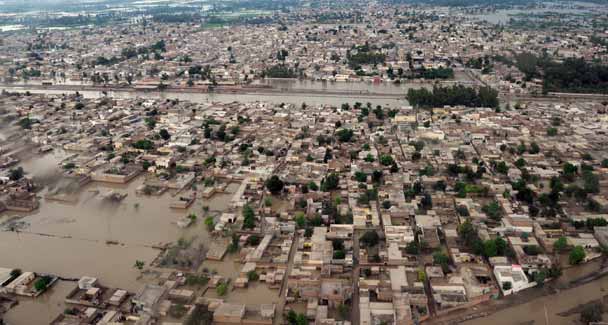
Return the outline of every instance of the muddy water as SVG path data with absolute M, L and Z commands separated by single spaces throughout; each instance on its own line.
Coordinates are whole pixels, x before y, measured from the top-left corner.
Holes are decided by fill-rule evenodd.
M 248 288 L 243 289 L 237 288 L 230 292 L 226 300 L 233 303 L 248 304 L 267 304 L 278 303 L 278 299 L 279 289 L 270 289 L 265 283 L 261 282 L 255 282 L 249 284 Z
M 47 324 L 66 309 L 63 303 L 65 296 L 77 285 L 73 282 L 58 281 L 53 287 L 44 294 L 36 298 L 32 299 L 26 298 L 20 299 L 19 304 L 12 309 L 5 315 L 4 319 L 9 325 L 30 324 Z
M 151 246 L 173 241 L 181 235 L 182 231 L 172 224 L 185 215 L 186 211 L 174 210 L 170 209 L 171 196 L 167 193 L 160 197 L 154 197 L 136 196 L 135 188 L 143 183 L 143 178 L 140 177 L 127 186 L 93 183 L 83 188 L 77 204 L 72 204 L 43 200 L 39 212 L 21 219 L 31 225 L 27 231 L 59 236 L 70 236 L 76 239 L 83 239 L 103 242 L 108 241 L 117 241 L 128 245 L 143 246 Z M 122 202 L 108 202 L 101 197 L 110 190 L 129 194 Z
M 142 285 L 136 282 L 138 273 L 133 266 L 136 259 L 151 262 L 159 252 L 153 249 L 144 247 L 108 245 L 104 243 L 85 240 L 57 238 L 21 233 L 1 232 L 0 237 L 0 258 L 3 267 L 11 267 L 20 268 L 26 271 L 32 271 L 57 274 L 69 278 L 78 278 L 85 275 L 98 277 L 102 284 L 115 287 L 119 287 L 130 290 L 136 290 Z
M 209 235 L 203 223 L 203 204 L 215 211 L 223 211 L 227 209 L 232 197 L 230 193 L 216 195 L 206 200 L 198 199 L 189 210 L 171 210 L 168 203 L 173 199 L 168 192 L 160 197 L 136 196 L 135 189 L 144 182 L 141 176 L 127 185 L 114 185 L 93 183 L 81 189 L 78 203 L 72 204 L 41 200 L 40 210 L 21 218 L 30 225 L 22 232 L 0 232 L 0 266 L 19 268 L 23 270 L 56 274 L 66 278 L 78 278 L 85 275 L 98 277 L 103 285 L 122 288 L 135 292 L 148 280 L 139 278 L 139 271 L 133 267 L 136 260 L 142 260 L 148 265 L 160 252 L 150 246 L 175 241 L 180 238 L 201 238 L 204 243 L 209 241 Z M 66 307 L 62 302 L 66 294 L 76 283 L 62 282 L 55 289 L 32 301 L 26 300 L 7 314 L 6 319 L 11 324 L 47 324 Z M 101 200 L 101 195 L 111 189 L 129 194 L 121 203 L 108 203 Z M 225 261 L 211 267 L 222 273 L 228 273 L 234 278 L 240 269 L 240 265 Z M 200 216 L 194 225 L 186 229 L 179 228 L 173 223 L 190 212 Z M 45 166 L 49 162 L 27 162 L 24 167 Z M 235 192 L 239 184 L 229 184 L 227 191 Z M 107 244 L 106 241 L 115 241 L 120 244 Z
M 187 93 L 166 91 L 162 92 L 131 92 L 109 91 L 108 96 L 121 99 L 132 98 L 163 99 L 176 99 L 188 101 L 196 103 L 219 102 L 229 103 L 232 102 L 252 102 L 259 101 L 272 103 L 276 104 L 287 103 L 298 105 L 305 103 L 309 105 L 329 105 L 338 106 L 348 101 L 351 105 L 357 102 L 371 102 L 374 106 L 377 105 L 396 107 L 406 104 L 407 100 L 399 98 L 405 96 L 405 93 L 399 94 L 395 94 L 394 98 L 383 97 L 385 98 L 374 97 L 364 93 L 353 95 L 339 95 L 316 93 L 307 94 L 305 93 L 288 93 L 290 92 L 272 94 L 266 93 L 261 94 L 225 93 Z M 59 95 L 63 94 L 74 93 L 75 91 L 6 87 L 5 90 L 13 92 L 22 92 L 29 91 L 36 94 L 41 93 L 51 95 Z M 98 98 L 104 96 L 101 91 L 79 91 L 85 98 Z
M 215 289 L 210 289 L 205 293 L 205 297 L 214 298 L 220 298 L 232 303 L 247 304 L 265 304 L 278 303 L 279 289 L 270 289 L 264 282 L 257 281 L 250 282 L 248 288 L 235 288 L 231 285 L 228 293 L 224 296 L 218 296 Z M 237 254 L 227 254 L 222 261 L 214 261 L 208 260 L 203 263 L 202 268 L 206 268 L 210 271 L 214 271 L 219 275 L 231 279 L 231 283 L 240 276 L 240 271 L 244 264 L 234 260 L 238 258 Z
M 517 324 L 534 321 L 534 324 L 549 324 L 553 325 L 562 324 L 573 324 L 573 321 L 578 319 L 579 315 L 575 315 L 568 317 L 562 317 L 556 314 L 563 312 L 580 304 L 584 304 L 608 294 L 608 276 L 581 286 L 571 289 L 562 291 L 554 295 L 542 297 L 521 305 L 512 307 L 495 313 L 490 316 L 469 321 L 464 323 L 470 325 L 484 325 L 488 324 L 499 325 L 508 325 Z
M 230 193 L 216 195 L 209 199 L 198 199 L 188 210 L 175 210 L 168 207 L 173 198 L 169 192 L 160 197 L 138 196 L 134 190 L 144 182 L 144 177 L 139 177 L 127 185 L 116 185 L 94 182 L 80 189 L 78 203 L 73 204 L 41 199 L 39 210 L 21 217 L 28 226 L 20 233 L 0 232 L 0 267 L 16 267 L 29 271 L 53 273 L 65 277 L 96 276 L 106 285 L 135 290 L 141 286 L 135 280 L 137 274 L 132 266 L 137 259 L 150 263 L 159 252 L 151 246 L 172 242 L 180 238 L 191 238 L 196 236 L 205 242 L 209 239 L 203 223 L 203 204 L 212 210 L 223 211 L 227 209 L 232 197 Z M 37 175 L 44 173 L 52 173 L 63 156 L 50 154 L 21 163 L 27 173 Z M 174 223 L 180 218 L 190 213 L 195 213 L 199 218 L 194 225 L 186 229 L 178 228 Z M 121 202 L 113 203 L 102 200 L 101 196 L 111 190 L 127 193 L 127 197 Z M 233 192 L 238 188 L 238 184 L 231 184 L 226 190 Z M 0 221 L 17 214 L 8 212 L 1 216 Z M 119 243 L 115 245 L 106 242 Z

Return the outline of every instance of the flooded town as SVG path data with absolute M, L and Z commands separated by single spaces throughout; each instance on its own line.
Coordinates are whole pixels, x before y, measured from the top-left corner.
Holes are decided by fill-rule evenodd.
M 387 325 L 430 324 L 603 324 L 608 318 L 608 10 L 604 1 L 381 0 L 197 1 L 27 1 L 0 0 L 0 325 L 150 324 Z

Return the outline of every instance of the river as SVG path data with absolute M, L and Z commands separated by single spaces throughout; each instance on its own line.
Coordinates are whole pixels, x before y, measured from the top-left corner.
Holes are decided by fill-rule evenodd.
M 90 98 L 98 98 L 106 95 L 111 97 L 120 98 L 176 99 L 198 103 L 217 102 L 254 102 L 258 101 L 278 104 L 285 103 L 299 105 L 305 103 L 309 105 L 322 105 L 339 106 L 344 103 L 354 104 L 355 102 L 370 103 L 374 106 L 378 105 L 394 108 L 409 104 L 404 97 L 409 89 L 429 88 L 433 86 L 434 81 L 394 83 L 385 81 L 376 83 L 362 81 L 340 82 L 321 81 L 290 79 L 263 79 L 253 81 L 252 85 L 265 85 L 273 87 L 272 91 L 256 90 L 231 93 L 208 93 L 182 92 L 173 90 L 157 91 L 135 91 L 119 90 L 103 92 L 94 90 L 79 90 L 83 86 L 93 86 L 77 81 L 55 81 L 54 84 L 58 87 L 66 87 L 66 89 L 43 88 L 40 83 L 31 81 L 25 82 L 21 81 L 8 85 L 0 85 L 0 90 L 58 95 L 72 93 L 78 90 L 83 96 Z M 445 85 L 462 82 L 467 84 L 475 82 L 464 71 L 456 70 L 454 74 L 454 79 L 444 81 Z
M 543 14 L 547 13 L 568 14 L 589 14 L 596 13 L 600 10 L 607 10 L 605 5 L 587 3 L 583 2 L 572 1 L 570 2 L 544 2 L 545 8 L 506 9 L 502 9 L 481 14 L 466 15 L 466 17 L 483 21 L 495 24 L 505 24 L 513 17 L 522 14 Z
M 374 105 L 380 105 L 388 107 L 398 107 L 408 104 L 404 97 L 405 93 L 389 97 L 376 97 L 371 94 L 362 93 L 360 94 L 348 94 L 342 95 L 334 94 L 312 93 L 291 93 L 287 92 L 267 93 L 208 93 L 178 92 L 177 91 L 108 91 L 107 96 L 120 99 L 133 98 L 160 99 L 176 99 L 198 103 L 220 102 L 224 103 L 237 102 L 255 102 L 257 101 L 278 104 L 284 103 L 288 104 L 301 105 L 305 103 L 308 105 L 322 105 L 339 106 L 344 103 L 349 103 L 352 105 L 356 102 L 360 102 L 364 103 L 369 102 Z M 76 91 L 59 90 L 21 87 L 5 87 L 0 89 L 15 92 L 22 92 L 39 93 L 51 95 L 57 95 L 73 93 Z M 87 98 L 99 98 L 107 95 L 99 91 L 79 90 L 80 94 Z

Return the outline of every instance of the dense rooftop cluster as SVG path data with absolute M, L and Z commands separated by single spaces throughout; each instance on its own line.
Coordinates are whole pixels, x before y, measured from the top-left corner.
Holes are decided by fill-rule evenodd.
M 157 11 L 142 8 L 122 14 L 36 18 L 29 12 L 0 17 L 0 21 L 45 19 L 43 26 L 62 20 L 73 29 L 34 28 L 0 32 L 0 104 L 0 240 L 12 249 L 1 252 L 4 265 L 0 265 L 0 319 L 21 298 L 49 294 L 53 324 L 148 324 L 178 322 L 186 324 L 401 325 L 430 321 L 456 323 L 486 315 L 515 302 L 504 297 L 526 290 L 540 296 L 545 285 L 563 289 L 604 276 L 604 253 L 608 247 L 608 64 L 608 35 L 603 4 L 520 4 L 505 24 L 480 20 L 481 15 L 500 14 L 499 6 L 445 7 L 406 4 L 393 0 L 311 3 L 261 1 L 261 11 L 227 13 L 221 17 L 208 14 L 247 5 L 229 1 L 190 13 L 198 1 Z M 311 89 L 277 88 L 269 79 L 302 79 Z M 216 93 L 235 95 L 186 100 L 167 98 L 180 93 Z M 591 305 L 580 313 L 583 321 L 601 321 L 601 305 Z M 279 103 L 285 93 L 299 94 L 303 101 Z M 266 94 L 276 100 L 232 100 Z M 304 100 L 314 96 L 322 104 L 306 104 Z M 94 19 L 96 26 L 71 26 Z M 376 86 L 383 83 L 405 84 L 394 88 Z M 562 10 L 578 10 L 581 14 L 566 15 Z M 90 5 L 100 12 L 113 7 Z M 562 12 L 538 11 L 546 6 Z M 565 275 L 580 270 L 582 277 Z
M 63 30 L 43 29 L 34 32 L 23 30 L 4 35 L 0 52 L 0 76 L 7 82 L 28 81 L 47 84 L 92 84 L 116 87 L 161 88 L 172 87 L 211 90 L 216 86 L 245 85 L 261 78 L 301 78 L 336 81 L 370 81 L 403 82 L 409 79 L 453 79 L 462 79 L 461 70 L 504 93 L 540 93 L 544 91 L 585 91 L 602 92 L 608 79 L 605 67 L 591 65 L 585 76 L 573 81 L 571 73 L 585 63 L 576 61 L 560 65 L 563 60 L 577 58 L 601 63 L 606 61 L 606 34 L 598 32 L 601 15 L 588 8 L 585 14 L 573 15 L 576 26 L 523 27 L 495 25 L 478 19 L 480 13 L 463 9 L 427 7 L 424 11 L 412 6 L 381 4 L 369 4 L 366 11 L 357 8 L 334 10 L 334 16 L 326 17 L 327 8 L 299 8 L 287 13 L 276 13 L 269 22 L 249 23 L 210 28 L 204 23 L 196 20 L 185 23 L 162 23 L 142 19 L 136 23 L 123 23 Z M 543 82 L 543 75 L 550 79 L 547 84 Z
M 262 103 L 200 104 L 174 100 L 114 99 L 107 97 L 89 100 L 78 95 L 51 96 L 3 93 L 4 120 L 13 125 L 15 133 L 36 147 L 74 152 L 61 162 L 65 178 L 126 183 L 141 172 L 147 175 L 142 195 L 151 195 L 161 187 L 180 188 L 180 201 L 202 200 L 223 188 L 221 180 L 241 182 L 226 209 L 209 215 L 203 222 L 219 243 L 202 243 L 210 249 L 206 258 L 219 258 L 240 250 L 241 276 L 231 280 L 202 273 L 217 286 L 226 283 L 239 288 L 261 276 L 268 286 L 284 290 L 275 315 L 294 309 L 312 321 L 333 318 L 336 324 L 348 320 L 365 324 L 381 322 L 406 324 L 484 301 L 499 294 L 508 295 L 559 276 L 561 267 L 578 264 L 600 256 L 606 241 L 607 198 L 606 105 L 590 102 L 555 104 L 539 102 L 517 103 L 514 107 L 492 108 L 454 106 L 423 108 L 404 106 L 390 109 L 365 103 L 336 107 Z M 158 265 L 196 270 L 200 262 L 196 248 L 186 249 L 191 243 L 179 242 Z M 7 208 L 14 196 L 37 207 L 36 186 L 21 185 L 29 176 L 7 166 L 7 187 L 13 189 L 6 201 Z M 211 308 L 218 320 L 242 307 L 226 301 L 226 307 Z M 204 295 L 199 302 L 212 306 L 216 298 Z

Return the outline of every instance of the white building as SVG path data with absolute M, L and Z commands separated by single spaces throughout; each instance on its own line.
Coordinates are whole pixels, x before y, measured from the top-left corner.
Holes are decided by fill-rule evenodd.
M 525 289 L 535 286 L 537 282 L 529 282 L 527 277 L 522 267 L 519 265 L 512 264 L 514 265 L 506 266 L 498 265 L 494 267 L 494 271 L 493 271 L 499 285 L 499 287 L 503 295 L 507 295 L 518 292 Z M 505 283 L 511 282 L 511 289 L 504 291 Z

